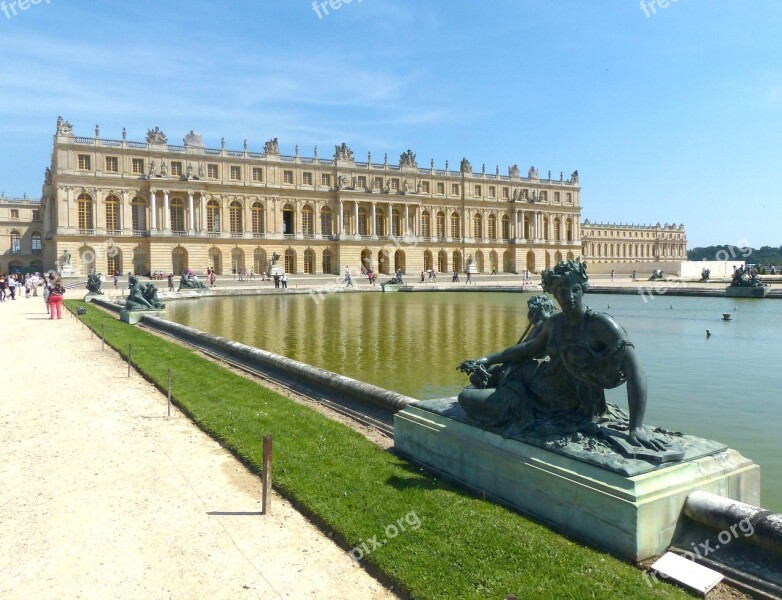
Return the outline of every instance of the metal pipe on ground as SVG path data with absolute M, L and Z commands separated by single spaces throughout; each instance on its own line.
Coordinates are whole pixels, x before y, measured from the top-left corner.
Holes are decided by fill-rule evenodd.
M 696 491 L 689 494 L 685 501 L 684 512 L 690 518 L 709 527 L 736 534 L 735 530 L 745 523 L 741 531 L 749 542 L 782 554 L 782 515 L 754 506 L 713 494 L 701 491 Z

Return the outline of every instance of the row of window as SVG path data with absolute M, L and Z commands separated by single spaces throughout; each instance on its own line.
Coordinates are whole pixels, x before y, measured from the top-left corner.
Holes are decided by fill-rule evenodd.
M 388 178 L 384 185 L 384 177 L 376 176 L 371 179 L 369 189 L 396 191 L 400 191 L 400 178 Z M 105 172 L 119 173 L 118 157 L 105 157 Z M 78 160 L 79 170 L 91 170 L 91 154 L 78 154 Z M 219 164 L 209 162 L 206 166 L 206 178 L 211 179 L 219 179 Z M 146 174 L 143 158 L 132 158 L 132 174 Z M 242 181 L 242 167 L 238 165 L 229 165 L 229 179 L 233 181 Z M 183 161 L 170 161 L 170 173 L 174 176 L 181 176 L 183 172 Z M 262 167 L 251 167 L 252 182 L 264 182 Z M 294 170 L 283 170 L 283 184 L 294 185 Z M 362 175 L 355 178 L 354 187 L 361 189 L 368 189 L 367 182 L 367 176 Z M 302 185 L 313 186 L 314 176 L 313 172 L 305 171 L 302 175 Z M 332 184 L 332 174 L 321 173 L 320 185 L 331 188 Z M 473 197 L 484 197 L 484 184 L 473 184 Z M 487 185 L 486 190 L 486 198 L 497 198 L 497 185 Z M 422 180 L 420 192 L 426 194 L 431 193 L 430 182 Z M 445 182 L 436 182 L 436 195 L 445 195 Z M 451 195 L 459 195 L 462 187 L 457 183 L 452 183 L 450 189 Z M 502 199 L 510 199 L 510 188 L 504 185 L 501 189 Z M 529 190 L 523 189 L 519 191 L 520 199 L 529 199 Z M 543 191 L 538 196 L 539 200 L 545 202 L 547 198 L 547 192 Z M 560 192 L 553 192 L 554 202 L 561 202 Z M 572 202 L 572 194 L 568 191 L 565 195 L 565 202 Z
M 81 194 L 77 200 L 79 230 L 90 230 L 94 228 L 92 199 L 86 194 Z M 169 205 L 170 229 L 175 232 L 186 232 L 184 199 L 174 198 Z M 473 218 L 473 234 L 475 238 L 497 239 L 497 216 L 489 215 L 486 219 L 487 231 L 484 237 L 483 216 L 477 213 Z M 119 212 L 119 198 L 110 195 L 105 202 L 105 228 L 112 231 L 120 229 Z M 206 205 L 206 230 L 215 234 L 221 231 L 221 209 L 217 200 L 209 200 Z M 232 201 L 228 208 L 230 233 L 244 233 L 244 209 L 239 201 Z M 132 228 L 137 231 L 146 229 L 146 201 L 136 196 L 132 202 Z M 265 208 L 259 201 L 251 206 L 252 234 L 265 234 Z M 283 234 L 293 234 L 295 230 L 295 210 L 289 203 L 282 208 Z M 301 210 L 303 234 L 314 235 L 314 209 L 306 204 Z M 358 235 L 369 235 L 370 214 L 365 207 L 359 207 L 357 229 Z M 332 235 L 332 209 L 326 206 L 321 208 L 321 234 Z M 403 235 L 403 216 L 399 210 L 393 208 L 391 218 L 392 235 L 397 236 Z M 374 234 L 387 236 L 385 211 L 376 208 Z M 457 212 L 450 215 L 450 237 L 461 238 L 461 217 Z M 442 210 L 435 215 L 436 235 L 440 239 L 445 238 L 446 216 Z M 431 218 L 428 211 L 422 211 L 420 236 L 431 237 Z M 502 238 L 508 240 L 511 236 L 509 216 L 504 214 L 501 218 Z M 558 217 L 552 220 L 553 230 L 553 239 L 562 241 L 562 223 Z M 526 239 L 532 239 L 534 230 L 531 219 L 525 216 L 523 227 Z M 573 238 L 573 224 L 568 218 L 565 222 L 565 239 L 570 242 Z M 350 231 L 351 213 L 347 210 L 343 215 L 345 231 Z M 543 218 L 543 239 L 548 240 L 549 219 Z M 408 222 L 408 229 L 414 228 Z
M 640 237 L 638 231 L 622 231 L 618 232 L 614 231 L 595 230 L 591 230 L 585 227 L 583 230 L 583 237 L 588 237 L 591 233 L 595 237 L 628 238 L 659 239 L 672 239 L 683 240 L 683 234 L 678 233 L 659 234 L 656 232 L 640 232 Z
M 656 256 L 670 257 L 685 256 L 685 249 L 681 246 L 671 246 L 664 244 L 658 247 L 656 252 L 652 244 L 624 244 L 588 243 L 583 246 L 584 255 L 588 257 L 597 258 L 652 258 Z
M 16 220 L 20 219 L 20 213 L 19 209 L 10 209 L 10 220 Z M 40 209 L 32 209 L 32 221 L 40 220 Z
M 22 250 L 21 243 L 21 236 L 19 231 L 14 230 L 10 232 L 10 250 L 12 254 L 21 254 Z M 31 251 L 35 253 L 42 251 L 42 238 L 40 232 L 33 232 L 31 236 Z

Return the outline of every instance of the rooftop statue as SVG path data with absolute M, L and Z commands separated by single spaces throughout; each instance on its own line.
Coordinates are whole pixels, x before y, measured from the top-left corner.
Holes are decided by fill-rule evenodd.
M 517 164 L 514 164 L 508 168 L 508 173 L 510 178 L 519 178 L 520 176 L 520 170 Z
M 354 160 L 353 153 L 344 141 L 341 145 L 335 145 L 335 151 L 334 158 L 340 160 L 350 161 Z
M 399 167 L 418 167 L 416 159 L 416 155 L 409 149 L 400 155 Z
M 472 167 L 470 162 L 465 158 L 464 157 L 461 161 L 460 166 L 460 172 L 470 174 L 472 174 Z
M 547 318 L 551 311 L 544 303 L 530 308 L 530 326 L 518 344 L 494 354 L 463 362 L 458 368 L 470 374 L 472 385 L 463 389 L 458 398 L 459 403 L 471 420 L 515 439 L 559 444 L 580 443 L 584 452 L 617 453 L 658 463 L 681 460 L 685 451 L 673 446 L 679 435 L 657 428 L 653 432 L 642 426 L 646 403 L 646 381 L 632 344 L 623 328 L 609 315 L 596 312 L 583 304 L 583 295 L 589 286 L 585 263 L 566 261 L 542 272 L 542 289 L 554 295 L 562 311 Z M 617 387 L 626 382 L 629 414 L 605 400 L 604 390 Z
M 57 123 L 57 135 L 72 135 L 72 126 L 69 122 L 65 120 L 60 116 L 58 116 Z
M 531 179 L 535 178 L 539 178 L 539 174 L 537 169 L 533 166 L 532 165 L 528 171 L 528 178 Z
M 279 155 L 279 149 L 278 138 L 273 138 L 273 139 L 266 141 L 264 145 L 264 154 L 270 154 Z
M 168 143 L 166 135 L 161 131 L 159 127 L 155 127 L 154 129 L 148 129 L 146 136 L 147 143 L 152 144 L 166 144 Z
M 101 288 L 102 284 L 101 277 L 99 273 L 91 272 L 88 276 L 88 278 L 86 286 L 90 293 L 97 294 L 101 294 L 103 293 Z

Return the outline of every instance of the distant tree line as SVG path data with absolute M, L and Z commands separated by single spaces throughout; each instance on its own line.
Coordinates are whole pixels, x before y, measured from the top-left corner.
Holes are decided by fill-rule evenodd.
M 688 250 L 688 256 L 689 260 L 698 261 L 706 261 L 710 260 L 723 261 L 744 261 L 749 264 L 755 264 L 759 266 L 782 266 L 782 246 L 778 247 L 764 246 L 760 248 L 738 247 L 734 245 L 719 245 L 715 246 L 699 247 Z

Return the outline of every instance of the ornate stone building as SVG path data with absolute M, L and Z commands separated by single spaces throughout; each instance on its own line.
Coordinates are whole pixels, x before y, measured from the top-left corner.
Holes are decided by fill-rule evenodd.
M 100 272 L 180 272 L 188 267 L 200 272 L 210 265 L 220 274 L 236 269 L 266 270 L 273 253 L 278 253 L 287 273 L 340 274 L 346 265 L 357 270 L 360 264 L 389 274 L 398 268 L 409 274 L 431 269 L 440 272 L 462 271 L 470 254 L 480 272 L 519 272 L 526 268 L 537 271 L 562 259 L 575 258 L 581 253 L 580 192 L 577 170 L 568 179 L 541 177 L 533 167 L 524 178 L 515 164 L 505 174 L 474 171 L 465 158 L 457 171 L 420 165 L 409 149 L 393 165 L 389 161 L 357 160 L 346 143 L 335 147 L 332 157 L 321 158 L 316 147 L 312 157 L 281 155 L 276 138 L 267 142 L 262 152 L 235 150 L 206 148 L 200 135 L 191 131 L 180 145 L 170 144 L 162 130 L 148 130 L 145 142 L 128 141 L 124 129 L 120 140 L 103 139 L 97 126 L 93 137 L 76 137 L 69 123 L 59 118 L 43 192 L 46 269 L 53 267 L 68 249 L 78 273 L 85 275 L 90 267 Z
M 42 254 L 44 227 L 42 205 L 41 200 L 26 198 L 12 198 L 0 197 L 0 237 L 7 242 L 0 245 L 0 273 L 5 273 L 11 271 L 43 271 L 43 258 Z
M 684 225 L 668 224 L 662 225 L 658 223 L 654 226 L 615 224 L 594 224 L 585 219 L 581 227 L 582 259 L 596 264 L 605 263 L 659 263 L 687 261 L 686 235 Z

